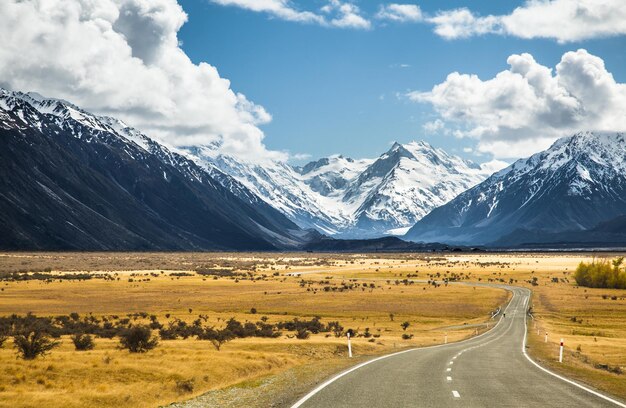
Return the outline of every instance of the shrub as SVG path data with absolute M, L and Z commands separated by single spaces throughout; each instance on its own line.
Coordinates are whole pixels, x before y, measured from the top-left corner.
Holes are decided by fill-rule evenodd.
M 300 328 L 296 333 L 296 338 L 299 339 L 303 340 L 304 339 L 308 339 L 310 336 L 310 332 L 307 330 L 303 328 Z
M 194 390 L 194 379 L 188 379 L 190 380 L 186 380 L 176 381 L 176 385 L 175 387 L 177 391 L 179 394 L 192 393 Z
M 412 334 L 403 333 L 402 335 L 402 339 L 404 340 L 408 340 L 413 338 L 414 335 Z
M 96 346 L 92 335 L 78 333 L 72 336 L 72 341 L 75 347 L 75 350 L 80 351 L 92 350 Z
M 202 333 L 198 335 L 198 338 L 204 340 L 209 340 L 213 345 L 217 351 L 220 351 L 222 345 L 236 337 L 234 333 L 233 333 L 227 328 L 219 330 L 210 327 L 205 329 Z
M 17 350 L 19 356 L 20 356 L 25 360 L 32 360 L 39 356 L 44 356 L 60 344 L 60 341 L 51 340 L 48 334 L 40 327 L 34 327 L 25 330 L 22 334 L 17 334 L 13 336 L 14 346 Z
M 574 275 L 576 282 L 579 286 L 598 288 L 626 289 L 626 270 L 621 268 L 624 258 L 620 257 L 610 262 L 607 260 L 595 260 L 590 263 L 581 262 L 578 266 Z
M 138 353 L 146 352 L 156 347 L 158 343 L 157 337 L 152 337 L 152 330 L 147 326 L 133 326 L 124 330 L 120 335 L 120 339 L 121 347 L 127 349 L 131 352 Z
M 410 325 L 411 324 L 407 321 L 406 321 L 402 323 L 401 326 L 404 331 L 408 330 L 407 329 Z

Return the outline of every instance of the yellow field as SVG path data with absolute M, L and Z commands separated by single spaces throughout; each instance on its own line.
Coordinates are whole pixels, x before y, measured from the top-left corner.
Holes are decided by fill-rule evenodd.
M 368 260 L 356 267 L 353 259 L 303 259 L 251 258 L 255 268 L 252 272 L 251 262 L 213 255 L 194 264 L 177 264 L 169 259 L 171 270 L 126 270 L 116 255 L 109 255 L 116 268 L 109 267 L 101 259 L 98 270 L 89 269 L 79 254 L 65 257 L 66 267 L 51 270 L 54 276 L 69 265 L 80 266 L 79 272 L 88 271 L 97 276 L 109 276 L 115 280 L 51 281 L 35 280 L 3 283 L 0 295 L 0 315 L 35 313 L 41 316 L 66 315 L 73 312 L 96 317 L 144 312 L 156 315 L 161 323 L 176 318 L 190 322 L 200 315 L 209 315 L 205 324 L 219 327 L 232 316 L 241 321 L 257 321 L 265 315 L 269 323 L 320 316 L 323 322 L 338 321 L 345 327 L 363 332 L 367 327 L 374 336 L 368 338 L 360 337 L 353 339 L 353 351 L 359 357 L 383 353 L 405 347 L 442 343 L 447 332 L 449 341 L 459 340 L 484 331 L 487 327 L 471 325 L 486 322 L 491 311 L 506 301 L 507 293 L 497 289 L 450 286 L 435 287 L 420 283 L 400 283 L 319 275 L 288 276 L 291 271 L 319 269 L 325 263 L 325 271 L 365 272 L 371 263 L 396 261 Z M 218 389 L 288 371 L 298 374 L 302 367 L 325 360 L 324 369 L 314 379 L 355 362 L 348 359 L 345 339 L 321 333 L 304 340 L 293 339 L 293 333 L 285 332 L 279 339 L 250 338 L 233 340 L 217 351 L 209 342 L 194 339 L 162 341 L 156 349 L 144 354 L 132 354 L 117 348 L 119 341 L 96 338 L 96 349 L 77 353 L 68 337 L 47 357 L 30 362 L 17 359 L 9 340 L 0 351 L 0 406 L 153 406 L 186 399 L 210 390 Z M 251 271 L 251 276 L 234 278 L 171 275 L 207 264 Z M 5 271 L 14 271 L 15 255 L 6 256 Z M 43 255 L 44 262 L 32 253 L 27 260 L 47 264 L 50 255 Z M 353 284 L 353 289 L 340 292 L 336 290 L 345 283 Z M 136 268 L 135 255 L 124 254 L 125 258 Z M 411 324 L 405 332 L 399 324 L 406 321 Z M 409 341 L 401 339 L 403 333 L 414 335 Z M 191 389 L 180 386 L 184 382 L 192 383 Z
M 503 290 L 462 285 L 444 285 L 443 279 L 471 282 L 509 283 L 532 288 L 535 320 L 529 328 L 529 353 L 549 366 L 622 397 L 626 396 L 626 374 L 615 374 L 616 367 L 626 368 L 626 291 L 577 288 L 570 274 L 581 260 L 591 260 L 587 255 L 533 254 L 465 254 L 453 255 L 391 254 L 352 255 L 314 254 L 22 254 L 0 254 L 0 273 L 20 271 L 85 271 L 115 280 L 0 282 L 0 315 L 33 313 L 44 316 L 60 315 L 75 312 L 97 316 L 143 312 L 156 315 L 162 323 L 176 317 L 189 322 L 201 315 L 208 315 L 207 324 L 220 327 L 228 317 L 254 322 L 266 315 L 269 323 L 320 316 L 323 322 L 338 320 L 344 327 L 374 333 L 376 337 L 354 339 L 355 360 L 348 360 L 345 339 L 321 333 L 299 341 L 288 331 L 277 339 L 249 338 L 230 341 L 218 353 L 209 342 L 194 339 L 162 341 L 155 350 L 139 355 L 118 349 L 118 340 L 97 339 L 94 351 L 76 352 L 68 338 L 47 357 L 30 362 L 16 359 L 9 340 L 0 351 L 0 406 L 153 406 L 184 400 L 214 389 L 206 396 L 228 407 L 233 393 L 216 391 L 232 389 L 239 395 L 248 395 L 247 405 L 265 406 L 276 401 L 286 401 L 294 391 L 294 377 L 303 391 L 327 375 L 365 357 L 405 347 L 441 343 L 446 333 L 451 342 L 485 331 L 490 311 L 505 303 L 508 295 Z M 250 275 L 235 277 L 172 276 L 201 267 L 224 268 Z M 567 343 L 565 363 L 554 363 L 558 353 L 557 342 L 562 336 Z M 403 341 L 401 322 L 411 323 L 406 332 L 414 337 Z M 549 331 L 549 343 L 543 343 L 544 330 Z M 428 285 L 427 280 L 437 280 L 439 286 Z M 254 392 L 263 387 L 263 398 Z M 535 277 L 537 285 L 529 284 Z

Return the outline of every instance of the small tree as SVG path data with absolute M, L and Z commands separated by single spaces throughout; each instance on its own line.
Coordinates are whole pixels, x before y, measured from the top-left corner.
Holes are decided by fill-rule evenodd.
M 151 329 L 147 326 L 133 326 L 124 330 L 120 335 L 120 339 L 121 347 L 127 349 L 131 352 L 136 353 L 143 353 L 155 348 L 158 344 L 158 340 L 156 337 L 152 337 Z
M 198 338 L 204 340 L 209 340 L 216 349 L 218 351 L 220 351 L 222 345 L 236 337 L 234 333 L 230 330 L 226 328 L 217 330 L 211 327 L 207 327 L 203 332 L 198 335 Z
M 32 327 L 23 330 L 22 334 L 17 334 L 13 336 L 14 345 L 19 355 L 25 360 L 32 360 L 39 356 L 44 356 L 60 344 L 60 341 L 51 340 L 48 334 L 41 327 Z
M 72 336 L 72 341 L 75 347 L 75 350 L 80 351 L 84 351 L 91 350 L 95 347 L 95 343 L 92 336 L 88 334 L 78 333 Z
M 408 330 L 407 329 L 410 325 L 411 324 L 407 321 L 406 321 L 402 323 L 401 326 L 403 330 L 404 331 Z

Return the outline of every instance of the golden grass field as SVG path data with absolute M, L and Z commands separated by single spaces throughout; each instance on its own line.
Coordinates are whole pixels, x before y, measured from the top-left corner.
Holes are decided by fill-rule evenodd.
M 23 407 L 70 407 L 89 406 L 150 407 L 186 400 L 210 391 L 206 398 L 220 399 L 216 406 L 229 406 L 229 395 L 245 394 L 251 396 L 248 404 L 290 403 L 289 395 L 306 389 L 295 389 L 289 379 L 298 376 L 300 387 L 311 387 L 315 381 L 363 358 L 405 347 L 442 343 L 445 332 L 451 342 L 483 332 L 490 312 L 507 301 L 505 290 L 461 285 L 430 285 L 421 281 L 456 276 L 467 282 L 503 282 L 532 288 L 535 322 L 529 326 L 529 352 L 543 363 L 621 397 L 626 397 L 626 375 L 607 371 L 619 367 L 626 371 L 626 291 L 578 288 L 570 275 L 580 261 L 592 259 L 582 254 L 368 254 L 364 255 L 330 254 L 116 253 L 0 253 L 0 274 L 19 271 L 49 271 L 53 274 L 83 272 L 115 278 L 111 280 L 0 282 L 0 316 L 32 312 L 45 317 L 75 312 L 97 316 L 145 312 L 167 322 L 165 315 L 191 321 L 200 314 L 208 315 L 208 323 L 217 327 L 232 316 L 243 322 L 256 320 L 265 315 L 270 323 L 319 315 L 323 322 L 338 320 L 344 327 L 373 332 L 377 338 L 354 338 L 355 359 L 348 360 L 345 340 L 321 333 L 300 341 L 287 332 L 277 339 L 249 338 L 232 340 L 218 351 L 208 342 L 194 339 L 161 341 L 157 348 L 141 355 L 118 349 L 118 339 L 96 339 L 96 349 L 78 353 L 68 338 L 48 356 L 30 362 L 17 359 L 10 340 L 0 350 L 0 406 Z M 190 272 L 199 267 L 219 267 L 251 274 L 246 278 L 175 276 L 171 273 Z M 565 363 L 554 362 L 558 354 L 557 342 L 562 336 L 567 343 Z M 360 288 L 339 292 L 323 288 L 337 288 L 348 282 Z M 415 336 L 403 341 L 401 322 L 411 323 L 406 333 Z M 192 391 L 176 385 L 184 380 L 193 382 Z M 549 331 L 549 343 L 543 343 L 544 330 Z M 263 395 L 255 399 L 255 389 L 263 388 Z M 527 283 L 536 276 L 538 286 Z

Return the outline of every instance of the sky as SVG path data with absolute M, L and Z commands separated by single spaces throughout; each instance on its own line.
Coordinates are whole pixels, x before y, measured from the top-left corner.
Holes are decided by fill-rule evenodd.
M 337 153 L 357 158 L 379 156 L 395 141 L 423 140 L 474 161 L 511 160 L 542 150 L 559 137 L 581 130 L 626 131 L 626 6 L 622 0 L 446 1 L 427 0 L 397 3 L 369 0 L 67 0 L 8 0 L 0 3 L 0 86 L 14 90 L 38 92 L 46 96 L 67 99 L 90 111 L 119 117 L 152 137 L 174 146 L 198 145 L 216 142 L 224 152 L 248 160 L 288 160 L 296 164 Z

